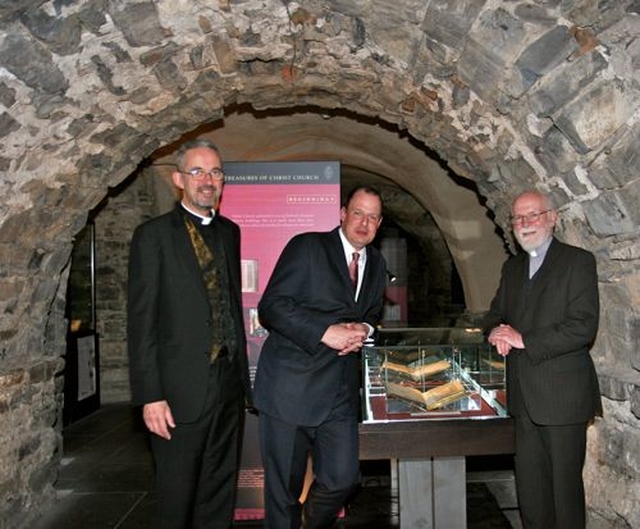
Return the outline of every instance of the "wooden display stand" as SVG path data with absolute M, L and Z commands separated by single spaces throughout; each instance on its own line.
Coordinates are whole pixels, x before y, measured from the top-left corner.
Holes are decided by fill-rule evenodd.
M 515 441 L 513 419 L 506 417 L 486 420 L 463 419 L 376 423 L 360 424 L 360 460 L 376 460 L 385 459 L 397 460 L 398 485 L 401 529 L 424 527 L 434 528 L 463 529 L 467 528 L 466 513 L 466 471 L 465 456 L 510 454 L 515 452 Z

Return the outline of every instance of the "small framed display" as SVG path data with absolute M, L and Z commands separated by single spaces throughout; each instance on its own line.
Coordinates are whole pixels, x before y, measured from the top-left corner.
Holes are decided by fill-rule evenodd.
M 96 330 L 95 294 L 96 290 L 95 228 L 93 223 L 89 222 L 74 239 L 67 293 L 67 315 L 69 322 L 67 337 L 64 395 L 63 423 L 67 425 L 99 409 L 100 405 L 99 336 Z
M 97 391 L 97 359 L 98 337 L 96 333 L 90 333 L 74 337 L 76 341 L 77 361 L 77 393 L 76 397 L 78 402 L 82 401 L 96 395 Z
M 67 425 L 78 420 L 99 409 L 100 405 L 99 354 L 99 335 L 93 331 L 79 331 L 69 334 L 67 341 L 67 349 L 65 373 L 63 424 Z

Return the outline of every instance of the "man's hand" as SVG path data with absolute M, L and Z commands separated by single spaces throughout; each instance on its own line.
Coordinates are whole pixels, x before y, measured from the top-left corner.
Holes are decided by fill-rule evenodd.
M 509 325 L 502 324 L 492 329 L 488 338 L 488 342 L 495 346 L 499 354 L 506 357 L 512 348 L 523 349 L 524 347 L 523 339 L 521 333 Z
M 170 440 L 171 438 L 171 434 L 168 428 L 175 428 L 175 423 L 169 406 L 166 400 L 162 400 L 145 404 L 143 407 L 143 419 L 148 429 L 153 433 L 165 439 Z
M 501 356 L 506 357 L 510 353 L 511 347 L 507 342 L 503 340 L 496 339 L 493 341 L 490 340 L 490 343 L 496 347 L 497 351 Z
M 339 355 L 342 356 L 358 350 L 362 347 L 364 340 L 368 337 L 369 330 L 367 326 L 361 323 L 342 323 L 332 325 L 328 327 L 323 336 L 321 342 L 331 348 L 337 350 Z

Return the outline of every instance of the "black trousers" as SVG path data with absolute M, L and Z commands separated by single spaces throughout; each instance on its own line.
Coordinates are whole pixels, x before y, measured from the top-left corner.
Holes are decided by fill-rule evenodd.
M 525 409 L 515 417 L 516 439 L 515 474 L 519 504 L 524 529 L 583 529 L 585 525 L 585 507 L 584 490 L 582 474 L 586 451 L 586 423 L 563 425 L 539 425 L 532 422 Z
M 156 471 L 157 517 L 154 527 L 165 529 L 228 529 L 232 523 L 235 500 L 235 493 L 241 446 L 244 415 L 244 396 L 236 363 L 226 357 L 215 360 L 210 367 L 206 404 L 199 419 L 192 423 L 177 423 L 169 441 L 152 434 L 151 442 Z
M 346 387 L 342 387 L 330 414 L 324 422 L 314 427 L 291 424 L 276 418 L 260 414 L 260 430 L 261 450 L 265 474 L 265 529 L 318 529 L 330 527 L 336 519 L 344 503 L 359 481 L 358 434 L 358 420 L 349 403 Z M 303 488 L 308 456 L 312 456 L 314 479 L 303 506 L 298 502 Z

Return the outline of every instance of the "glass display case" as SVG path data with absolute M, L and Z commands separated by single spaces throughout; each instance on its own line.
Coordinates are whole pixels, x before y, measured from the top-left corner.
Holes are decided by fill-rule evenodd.
M 363 348 L 363 423 L 382 421 L 404 421 L 434 418 L 479 418 L 506 417 L 505 370 L 505 360 L 485 340 L 479 330 L 457 328 L 435 329 L 397 329 L 380 332 L 375 345 Z
M 362 348 L 363 391 L 363 418 L 359 427 L 360 459 L 390 459 L 396 463 L 399 502 L 400 527 L 466 527 L 466 456 L 515 453 L 514 421 L 506 413 L 505 360 L 488 345 L 479 329 L 459 328 L 395 329 L 379 331 L 375 344 Z

